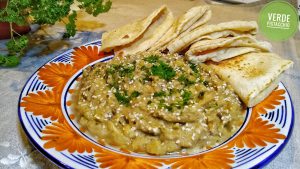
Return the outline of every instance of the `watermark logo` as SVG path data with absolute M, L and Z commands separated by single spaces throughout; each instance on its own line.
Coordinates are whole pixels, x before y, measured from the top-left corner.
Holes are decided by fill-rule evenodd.
M 290 16 L 292 15 L 288 14 L 272 13 L 268 13 L 268 16 L 267 27 L 277 29 L 289 29 L 291 28 L 290 21 Z
M 259 28 L 263 35 L 267 37 L 267 38 L 271 40 L 278 41 L 286 40 L 292 37 L 297 32 L 298 28 L 298 22 L 299 22 L 297 13 L 296 9 L 292 5 L 285 1 L 273 1 L 269 3 L 264 6 L 259 15 Z

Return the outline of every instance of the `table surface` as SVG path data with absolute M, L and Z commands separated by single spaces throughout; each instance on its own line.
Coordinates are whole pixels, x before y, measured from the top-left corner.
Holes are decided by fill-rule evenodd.
M 79 11 L 77 25 L 79 31 L 76 36 L 68 40 L 60 40 L 64 31 L 63 25 L 59 23 L 50 27 L 42 27 L 31 35 L 31 42 L 29 50 L 19 66 L 15 68 L 0 68 L 0 140 L 0 168 L 58 168 L 48 160 L 31 145 L 25 135 L 20 125 L 17 113 L 18 98 L 22 88 L 29 77 L 42 65 L 52 58 L 69 49 L 100 38 L 101 32 L 112 29 L 145 16 L 158 7 L 163 4 L 167 4 L 176 17 L 188 9 L 199 4 L 205 4 L 206 2 L 198 0 L 153 0 L 149 1 L 131 0 L 114 0 L 112 8 L 109 12 L 96 17 L 87 16 L 84 12 Z M 294 62 L 293 68 L 286 71 L 282 77 L 282 81 L 290 92 L 292 99 L 294 103 L 296 116 L 294 130 L 291 139 L 281 153 L 270 163 L 265 168 L 271 169 L 290 168 L 300 168 L 300 130 L 299 132 L 300 122 L 299 117 L 297 113 L 300 109 L 299 103 L 300 99 L 300 35 L 299 31 L 294 37 L 287 41 L 281 42 L 272 42 L 274 52 Z M 213 16 L 210 23 L 215 23 L 232 20 L 256 20 L 262 5 L 257 3 L 253 5 L 238 6 L 230 5 L 211 5 Z M 0 49 L 5 48 L 5 41 L 0 41 Z M 257 35 L 259 39 L 264 39 L 261 35 Z

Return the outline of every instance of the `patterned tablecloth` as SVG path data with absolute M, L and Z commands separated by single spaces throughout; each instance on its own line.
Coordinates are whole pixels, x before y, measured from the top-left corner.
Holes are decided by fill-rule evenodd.
M 60 40 L 63 33 L 62 25 L 58 24 L 54 26 L 42 28 L 45 32 L 40 30 L 32 34 L 30 47 L 20 66 L 16 68 L 0 68 L 0 164 L 0 168 L 58 168 L 48 160 L 31 145 L 25 135 L 20 125 L 17 113 L 18 98 L 23 86 L 28 78 L 42 65 L 52 58 L 69 49 L 100 38 L 102 31 L 109 30 L 146 15 L 156 8 L 165 3 L 172 9 L 177 16 L 187 9 L 191 7 L 205 2 L 185 0 L 170 0 L 166 1 L 154 0 L 150 1 L 130 0 L 117 0 L 113 2 L 113 7 L 110 12 L 95 18 L 86 15 L 82 12 L 79 12 L 78 33 L 75 37 L 68 40 Z M 294 130 L 291 138 L 289 142 L 283 150 L 266 168 L 274 169 L 291 168 L 300 168 L 300 121 L 298 113 L 300 110 L 300 35 L 299 31 L 296 36 L 288 41 L 272 43 L 274 52 L 286 58 L 294 61 L 294 67 L 284 73 L 282 81 L 290 92 L 295 108 L 296 116 Z M 213 15 L 212 23 L 238 19 L 247 20 L 256 19 L 261 5 L 244 7 L 226 6 L 220 6 L 212 5 Z M 0 49 L 4 49 L 5 41 L 0 41 Z

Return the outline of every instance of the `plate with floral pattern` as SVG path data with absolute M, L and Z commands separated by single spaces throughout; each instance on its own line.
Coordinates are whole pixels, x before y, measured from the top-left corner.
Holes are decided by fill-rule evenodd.
M 58 166 L 64 168 L 106 168 L 121 169 L 126 168 L 130 169 L 135 168 L 233 168 L 248 168 L 264 166 L 278 155 L 287 143 L 291 135 L 294 122 L 294 111 L 292 102 L 289 93 L 283 84 L 279 83 L 277 88 L 263 101 L 254 107 L 247 109 L 246 118 L 241 128 L 232 137 L 222 144 L 208 150 L 197 153 L 192 155 L 186 154 L 175 156 L 158 156 L 144 155 L 127 151 L 128 150 L 118 149 L 103 145 L 91 138 L 84 129 L 80 128 L 71 109 L 72 102 L 71 97 L 77 82 L 85 67 L 100 62 L 106 62 L 113 58 L 113 55 L 100 52 L 101 41 L 99 40 L 72 49 L 56 57 L 48 62 L 36 71 L 29 79 L 26 83 L 20 95 L 18 108 L 19 118 L 22 126 L 31 143 L 43 154 Z

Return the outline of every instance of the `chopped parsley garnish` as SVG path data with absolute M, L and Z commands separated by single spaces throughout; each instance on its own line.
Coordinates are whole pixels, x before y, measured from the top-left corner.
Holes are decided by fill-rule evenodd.
M 165 105 L 165 107 L 168 111 L 172 111 L 173 109 L 172 105 L 169 106 Z
M 135 66 L 131 64 L 129 64 L 125 66 L 121 66 L 119 70 L 119 73 L 121 77 L 128 76 L 126 75 L 131 75 L 134 71 L 135 70 Z
M 121 92 L 117 90 L 114 94 L 120 104 L 125 104 L 123 105 L 129 106 L 131 100 L 134 98 L 138 97 L 141 93 L 137 91 L 133 91 L 129 97 L 127 93 L 128 92 L 121 93 Z
M 188 63 L 191 69 L 196 73 L 198 73 L 199 72 L 197 68 L 197 65 L 191 62 Z
M 165 63 L 161 61 L 160 61 L 158 65 L 153 65 L 151 68 L 151 74 L 155 76 L 159 76 L 159 77 L 168 81 L 170 81 L 174 76 L 175 78 L 176 73 L 172 67 Z
M 160 100 L 159 107 L 159 108 L 163 108 L 169 110 L 167 111 L 172 111 L 173 109 L 173 104 L 169 105 L 166 104 L 164 100 Z
M 175 78 L 176 73 L 173 68 L 166 63 L 161 60 L 160 61 L 160 56 L 156 55 L 151 55 L 148 57 L 143 59 L 147 62 L 154 64 L 150 69 L 150 71 L 145 67 L 140 68 L 145 71 L 147 74 L 146 78 L 145 80 L 149 79 L 149 77 L 150 75 L 159 76 L 159 77 L 168 81 L 170 81 L 174 76 Z
M 114 65 L 110 66 L 110 67 L 106 69 L 106 73 L 109 74 L 114 74 L 116 71 L 119 65 Z
M 131 95 L 130 94 L 130 98 L 135 98 L 139 96 L 140 96 L 141 93 L 137 91 L 133 91 Z
M 112 74 L 111 75 L 116 73 L 118 72 L 121 77 L 128 76 L 128 75 L 132 75 L 133 71 L 134 73 L 135 68 L 135 64 L 128 64 L 126 65 L 113 65 L 106 69 L 106 73 L 108 74 Z
M 158 92 L 155 92 L 153 96 L 155 97 L 159 97 L 166 96 L 166 92 L 162 91 Z
M 144 59 L 146 61 L 150 63 L 154 63 L 158 62 L 158 61 L 160 57 L 157 55 L 150 55 L 150 56 Z
M 142 70 L 146 73 L 145 74 L 143 79 L 143 83 L 147 82 L 151 82 L 153 80 L 150 76 L 151 74 L 149 68 L 145 67 L 147 66 L 142 66 L 141 69 Z
M 178 81 L 185 85 L 185 86 L 189 86 L 193 84 L 195 84 L 195 82 L 194 81 L 190 81 L 186 76 L 182 75 L 178 78 Z
M 188 104 L 188 103 L 191 98 L 192 93 L 190 91 L 186 91 L 186 89 L 181 96 L 182 98 L 182 102 L 183 106 Z
M 178 101 L 174 103 L 166 104 L 164 99 L 163 101 L 163 99 L 159 100 L 159 104 L 158 107 L 161 108 L 167 109 L 169 111 L 173 111 L 174 108 L 181 109 L 186 105 L 188 105 L 190 98 L 191 100 L 192 94 L 190 91 L 186 91 L 186 90 L 181 94 L 182 100 Z
M 114 94 L 120 104 L 123 104 L 127 106 L 130 104 L 130 97 L 125 93 L 123 94 L 118 91 L 117 90 Z
M 159 106 L 158 104 L 159 108 L 163 108 L 165 105 L 165 100 L 161 99 L 160 101 L 159 99 Z

